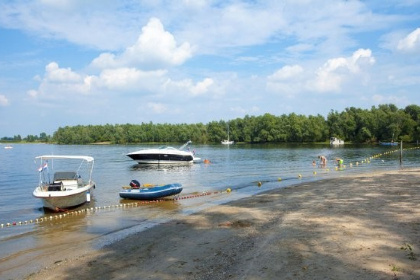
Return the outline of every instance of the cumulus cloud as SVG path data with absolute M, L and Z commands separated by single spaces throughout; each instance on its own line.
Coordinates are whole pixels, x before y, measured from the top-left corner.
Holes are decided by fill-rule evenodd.
M 294 96 L 297 92 L 301 90 L 302 81 L 301 81 L 304 70 L 300 65 L 286 65 L 272 74 L 267 77 L 267 83 L 266 87 L 268 91 L 277 93 L 285 97 L 289 97 L 290 98 Z
M 70 95 L 85 94 L 93 94 L 104 91 L 120 91 L 125 92 L 152 91 L 160 87 L 165 81 L 166 70 L 143 71 L 135 68 L 124 67 L 118 68 L 105 69 L 98 75 L 94 75 L 80 74 L 73 71 L 69 68 L 60 68 L 56 62 L 51 62 L 46 67 L 45 73 L 41 80 L 38 90 L 32 89 L 26 92 L 32 98 L 46 97 L 49 98 L 57 98 L 61 95 L 72 94 Z
M 213 80 L 209 78 L 205 78 L 203 81 L 199 82 L 194 86 L 191 89 L 191 93 L 194 95 L 200 95 L 208 92 L 209 88 L 214 84 L 214 81 Z
M 191 79 L 187 79 L 176 81 L 170 79 L 166 81 L 165 85 L 164 86 L 166 91 L 169 92 L 174 92 L 178 93 L 185 92 L 189 93 L 189 95 L 194 96 L 198 96 L 206 94 L 210 92 L 211 88 L 215 86 L 215 81 L 210 78 L 206 78 L 201 81 L 194 83 Z
M 404 52 L 413 52 L 420 51 L 420 28 L 418 28 L 412 32 L 398 42 L 397 49 Z
M 193 49 L 188 42 L 185 42 L 180 45 L 178 45 L 173 35 L 165 30 L 160 20 L 156 18 L 151 18 L 147 25 L 142 28 L 142 32 L 135 44 L 127 48 L 122 54 L 118 55 L 110 53 L 103 53 L 92 61 L 91 65 L 101 69 L 106 68 L 125 67 L 132 66 L 144 69 L 157 69 L 182 64 L 193 55 Z
M 60 96 L 83 94 L 89 94 L 92 84 L 93 76 L 83 75 L 73 71 L 71 68 L 62 68 L 55 62 L 50 62 L 45 68 L 45 72 L 42 78 L 38 90 L 33 89 L 27 90 L 27 95 L 32 98 L 60 98 Z M 35 79 L 38 80 L 41 78 L 36 75 Z
M 3 106 L 4 107 L 9 105 L 9 101 L 5 95 L 0 94 L 0 106 Z
M 45 77 L 49 82 L 56 83 L 76 83 L 80 82 L 82 78 L 81 77 L 80 75 L 72 71 L 71 68 L 60 68 L 56 62 L 51 62 L 46 66 L 45 71 L 46 69 Z
M 315 80 L 313 84 L 315 90 L 321 92 L 339 92 L 344 81 L 345 81 L 355 75 L 360 74 L 362 70 L 366 67 L 375 63 L 375 59 L 372 55 L 371 50 L 367 49 L 360 49 L 355 51 L 351 57 L 341 57 L 330 59 L 321 67 L 317 70 Z
M 187 43 L 178 45 L 173 35 L 166 31 L 159 19 L 152 18 L 143 29 L 135 44 L 127 48 L 123 53 L 118 55 L 111 53 L 102 53 L 90 63 L 93 66 L 100 71 L 94 75 L 84 74 L 74 71 L 70 68 L 64 68 L 59 66 L 57 62 L 51 62 L 45 68 L 45 72 L 43 78 L 37 77 L 40 81 L 40 85 L 37 90 L 31 89 L 27 93 L 31 98 L 46 97 L 52 97 L 58 93 L 87 94 L 102 91 L 108 91 L 137 92 L 142 91 L 155 92 L 163 86 L 167 78 L 164 78 L 168 71 L 164 68 L 184 63 L 192 54 L 192 47 Z M 181 80 L 180 84 L 185 84 L 191 95 L 199 95 L 205 93 L 214 82 L 210 79 L 205 79 L 195 85 Z
M 297 76 L 301 73 L 303 72 L 303 68 L 299 65 L 295 65 L 289 66 L 291 65 L 286 65 L 268 77 L 268 80 L 271 81 L 288 80 Z
M 159 86 L 164 81 L 160 78 L 164 77 L 167 72 L 166 70 L 144 71 L 134 68 L 129 68 L 125 67 L 125 68 L 110 69 L 106 69 L 102 71 L 99 77 L 95 77 L 95 81 L 98 87 L 110 90 L 127 90 L 129 91 L 145 89 L 149 89 L 151 90 Z

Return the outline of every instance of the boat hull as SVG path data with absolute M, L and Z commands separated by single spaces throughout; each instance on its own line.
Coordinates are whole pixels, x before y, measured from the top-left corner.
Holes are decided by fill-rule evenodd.
M 173 183 L 175 184 L 171 184 L 149 188 L 131 189 L 125 189 L 119 192 L 120 197 L 125 199 L 146 200 L 153 200 L 161 198 L 178 194 L 183 190 L 182 185 L 178 183 Z
M 200 158 L 196 158 L 194 152 L 185 150 L 184 151 L 185 147 L 191 143 L 191 141 L 189 141 L 178 149 L 174 148 L 175 147 L 163 146 L 158 148 L 146 149 L 141 150 L 129 153 L 126 155 L 140 164 L 188 164 L 198 162 Z
M 43 207 L 54 211 L 71 208 L 82 205 L 87 202 L 91 195 L 92 191 L 95 186 L 93 182 L 90 184 L 75 190 L 67 191 L 45 191 L 43 187 L 38 187 L 33 191 L 33 196 L 42 199 Z
M 136 161 L 140 164 L 184 164 L 193 163 L 195 157 L 191 153 L 187 152 L 177 153 L 154 153 L 134 152 L 136 153 L 131 153 L 127 155 L 127 156 Z
M 127 156 L 136 161 L 140 164 L 186 164 L 193 163 L 193 159 L 194 159 L 192 155 L 182 156 L 178 155 L 162 154 L 132 154 Z
M 344 145 L 344 141 L 340 139 L 333 137 L 331 137 L 330 140 L 330 145 L 336 146 L 339 145 Z

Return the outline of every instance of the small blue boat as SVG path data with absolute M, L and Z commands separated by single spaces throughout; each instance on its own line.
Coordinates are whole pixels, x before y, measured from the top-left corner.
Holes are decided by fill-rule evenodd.
M 124 189 L 119 192 L 120 197 L 125 199 L 148 200 L 155 200 L 161 198 L 178 194 L 183 190 L 182 185 L 178 183 L 174 183 L 172 184 L 168 184 L 163 186 L 159 186 L 142 188 L 136 188 Z

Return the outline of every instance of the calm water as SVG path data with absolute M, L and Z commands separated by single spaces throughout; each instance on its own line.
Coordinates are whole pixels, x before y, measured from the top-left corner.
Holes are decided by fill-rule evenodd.
M 377 154 L 398 149 L 398 147 L 370 146 L 350 146 L 334 148 L 327 145 L 235 145 L 228 147 L 220 145 L 193 145 L 198 157 L 210 159 L 211 164 L 197 164 L 185 166 L 140 166 L 124 155 L 141 148 L 149 148 L 153 145 L 113 146 L 108 145 L 68 146 L 37 144 L 13 145 L 13 149 L 5 149 L 0 143 L 0 224 L 29 221 L 58 214 L 44 213 L 41 201 L 31 195 L 38 182 L 38 166 L 34 161 L 34 157 L 45 154 L 88 155 L 95 157 L 93 178 L 97 184 L 91 202 L 79 209 L 117 205 L 128 202 L 120 199 L 118 193 L 122 186 L 128 185 L 133 178 L 143 183 L 162 184 L 176 182 L 181 183 L 184 189 L 181 195 L 196 194 L 207 192 L 216 193 L 231 188 L 232 194 L 224 193 L 177 201 L 169 201 L 152 205 L 102 210 L 48 222 L 27 224 L 0 228 L 0 277 L 21 277 L 16 271 L 8 269 L 11 263 L 26 265 L 27 270 L 38 269 L 41 264 L 33 258 L 34 254 L 40 259 L 45 255 L 58 254 L 54 246 L 61 243 L 65 234 L 67 242 L 79 242 L 92 247 L 105 245 L 127 235 L 177 216 L 195 212 L 215 204 L 219 204 L 270 189 L 283 187 L 303 181 L 315 180 L 354 173 L 367 173 L 381 170 L 401 168 L 399 160 L 399 151 L 373 159 L 368 163 L 362 163 L 365 159 Z M 403 152 L 403 167 L 420 167 L 419 149 L 410 149 Z M 312 161 L 322 154 L 329 159 L 329 171 L 312 166 Z M 335 157 L 342 157 L 347 167 L 342 171 L 336 171 L 332 164 Z M 262 187 L 256 187 L 259 181 L 264 183 Z

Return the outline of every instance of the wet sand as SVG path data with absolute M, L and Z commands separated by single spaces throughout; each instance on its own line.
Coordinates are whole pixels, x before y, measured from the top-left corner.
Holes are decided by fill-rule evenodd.
M 100 250 L 68 259 L 64 256 L 39 272 L 29 275 L 28 279 L 240 279 L 420 279 L 420 170 L 402 170 L 373 174 L 329 179 L 283 188 L 208 209 L 202 212 L 178 219 L 130 236 Z

